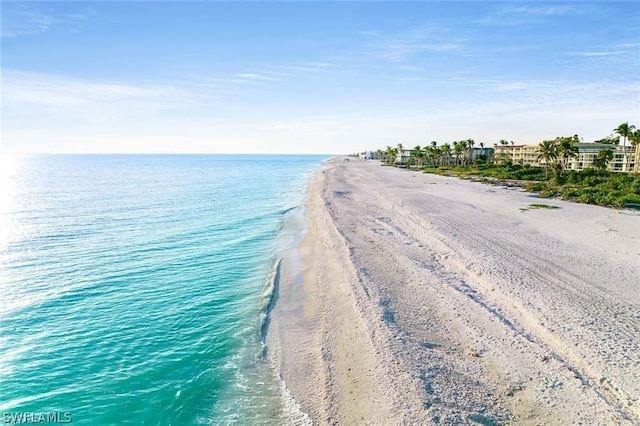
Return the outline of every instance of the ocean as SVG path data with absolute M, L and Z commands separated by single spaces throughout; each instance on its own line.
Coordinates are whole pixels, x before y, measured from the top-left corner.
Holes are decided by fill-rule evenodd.
M 294 249 L 304 233 L 303 205 L 307 183 L 327 156 L 131 155 L 3 155 L 0 168 L 0 421 L 49 419 L 53 422 L 86 425 L 142 424 L 155 425 L 250 424 L 305 423 L 305 414 L 299 411 L 264 351 L 263 327 L 271 294 L 276 261 L 285 251 Z

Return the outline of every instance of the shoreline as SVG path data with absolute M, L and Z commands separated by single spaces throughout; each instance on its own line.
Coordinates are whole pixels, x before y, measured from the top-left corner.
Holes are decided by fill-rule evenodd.
M 279 298 L 271 312 L 271 327 L 267 339 L 267 347 L 279 373 L 296 402 L 315 424 L 338 423 L 354 424 L 369 423 L 382 424 L 397 423 L 403 414 L 394 397 L 389 397 L 391 385 L 380 372 L 385 369 L 378 352 L 367 337 L 372 333 L 353 296 L 350 284 L 356 278 L 348 259 L 348 251 L 336 230 L 322 213 L 322 175 L 334 165 L 335 159 L 318 171 L 309 185 L 305 204 L 307 231 L 296 252 L 290 252 L 282 258 Z M 318 263 L 308 260 L 323 257 Z M 303 263 L 298 263 L 298 255 Z
M 386 424 L 451 422 L 548 424 L 587 423 L 631 424 L 640 419 L 640 382 L 627 372 L 640 364 L 640 317 L 634 315 L 640 306 L 633 279 L 640 274 L 640 233 L 633 217 L 595 206 L 548 199 L 558 210 L 518 210 L 533 201 L 527 194 L 511 189 L 388 168 L 356 160 L 346 163 L 335 157 L 317 172 L 308 188 L 305 212 L 307 231 L 293 258 L 283 257 L 279 297 L 273 309 L 266 348 L 293 397 L 314 424 Z

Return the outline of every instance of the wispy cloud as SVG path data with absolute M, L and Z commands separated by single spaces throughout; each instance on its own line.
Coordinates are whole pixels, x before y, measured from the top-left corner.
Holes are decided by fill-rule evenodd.
M 313 72 L 318 72 L 322 71 L 321 69 L 312 67 L 305 66 L 287 65 L 283 65 L 279 68 L 290 71 Z
M 2 76 L 3 99 L 13 105 L 22 104 L 70 108 L 77 107 L 81 108 L 98 105 L 111 105 L 125 109 L 129 106 L 136 106 L 148 108 L 155 110 L 163 108 L 175 108 L 187 99 L 192 99 L 195 95 L 202 98 L 203 94 L 196 95 L 180 87 L 131 85 L 127 83 L 111 82 L 96 82 L 40 73 L 27 72 L 9 69 L 2 69 Z
M 636 47 L 640 46 L 640 43 L 634 42 L 630 42 L 632 43 L 621 43 L 614 45 L 613 46 L 613 47 L 622 48 L 638 48 Z
M 415 87 L 414 93 L 427 93 L 434 88 L 449 93 L 449 99 L 445 102 L 440 98 L 435 98 L 436 105 L 432 105 L 430 97 L 425 97 L 424 102 L 414 101 L 415 103 L 437 108 L 442 111 L 448 109 L 447 101 L 451 111 L 463 114 L 479 114 L 489 115 L 506 113 L 513 110 L 524 111 L 537 108 L 545 108 L 551 111 L 557 111 L 563 105 L 579 106 L 594 105 L 604 109 L 612 105 L 628 104 L 630 99 L 640 97 L 640 82 L 622 81 L 590 81 L 579 82 L 571 80 L 511 79 L 503 79 L 479 78 L 473 75 L 453 75 L 447 78 L 415 77 L 399 77 L 396 81 L 404 87 Z M 460 97 L 458 93 L 465 93 Z
M 569 52 L 569 55 L 575 56 L 592 57 L 612 56 L 617 55 L 627 54 L 629 52 L 625 51 L 593 51 L 589 52 Z
M 239 74 L 234 74 L 234 77 L 241 79 L 243 79 L 257 81 L 275 80 L 275 78 L 266 75 L 254 73 L 237 73 Z
M 626 55 L 637 55 L 639 43 L 622 43 L 617 43 L 608 45 L 602 44 L 600 45 L 590 46 L 590 50 L 582 51 L 573 51 L 567 53 L 571 56 L 596 57 Z
M 511 108 L 517 108 L 523 110 L 539 107 L 545 107 L 551 110 L 557 110 L 560 105 L 582 106 L 587 105 L 599 105 L 603 110 L 609 106 L 619 104 L 634 93 L 640 96 L 640 82 L 612 82 L 608 81 L 596 82 L 580 82 L 561 80 L 542 81 L 538 80 L 522 80 L 520 81 L 498 82 L 487 86 L 484 90 L 491 94 L 491 99 L 507 105 Z
M 478 24 L 502 26 L 514 26 L 533 23 L 541 23 L 551 18 L 569 15 L 581 14 L 582 12 L 577 5 L 543 5 L 541 6 L 538 5 L 534 6 L 518 6 L 504 7 L 482 18 L 477 19 L 471 22 Z
M 334 64 L 325 62 L 310 62 L 309 65 L 321 68 L 330 68 L 334 66 Z
M 326 62 L 303 62 L 303 63 L 291 65 L 279 65 L 278 68 L 283 69 L 289 71 L 312 72 L 325 72 L 335 67 L 335 64 L 330 63 Z
M 2 16 L 2 29 L 1 36 L 4 38 L 10 38 L 25 35 L 31 35 L 46 32 L 58 21 L 53 16 L 30 10 L 18 10 L 12 13 L 3 11 Z M 8 7 L 5 4 L 4 8 Z
M 73 77 L 8 69 L 2 69 L 3 145 L 0 149 L 15 150 L 28 152 L 30 144 L 50 144 L 63 152 L 91 152 L 93 143 L 100 145 L 108 152 L 135 152 L 143 137 L 147 137 L 150 150 L 168 132 L 174 132 L 173 140 L 179 147 L 189 131 L 195 132 L 206 123 L 214 123 L 223 103 L 217 97 L 218 89 L 200 85 L 195 88 L 183 83 L 157 84 L 146 84 L 116 81 L 94 81 Z
M 395 62 L 407 62 L 412 57 L 427 53 L 460 53 L 465 51 L 465 44 L 466 40 L 460 38 L 452 39 L 450 35 L 437 26 L 427 27 L 415 28 L 406 32 L 386 35 L 378 31 L 370 31 L 360 33 L 367 38 L 366 46 L 371 55 L 379 57 Z
M 580 69 L 590 73 L 595 72 L 609 72 L 611 78 L 620 81 L 628 80 L 633 81 L 637 81 L 638 69 L 639 62 L 633 59 L 638 57 L 638 47 L 632 43 L 622 43 L 600 44 L 596 44 L 585 46 L 581 49 L 570 50 L 566 52 L 562 62 L 564 67 L 569 70 L 574 69 Z
M 22 36 L 41 34 L 57 28 L 63 28 L 67 31 L 76 31 L 91 20 L 95 14 L 95 11 L 86 9 L 86 8 L 74 13 L 55 13 L 46 7 L 46 3 L 42 4 L 27 3 L 21 2 L 3 2 L 1 13 L 1 24 L 2 29 L 0 35 L 4 38 L 12 38 Z
M 567 6 L 521 6 L 517 7 L 513 7 L 502 9 L 502 14 L 518 14 L 538 16 L 555 16 L 564 15 L 570 13 L 575 13 L 576 11 L 575 7 Z

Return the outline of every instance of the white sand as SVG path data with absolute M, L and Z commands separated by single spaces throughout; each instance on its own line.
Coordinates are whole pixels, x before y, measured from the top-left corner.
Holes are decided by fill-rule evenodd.
M 379 166 L 379 161 L 333 161 L 317 175 L 309 189 L 306 210 L 308 232 L 300 248 L 304 274 L 297 275 L 294 254 L 283 261 L 278 300 L 272 314 L 268 346 L 293 397 L 316 424 L 594 424 L 640 424 L 640 216 L 634 213 L 553 200 L 541 200 L 519 190 Z M 557 209 L 528 209 L 529 204 L 538 202 L 561 207 Z

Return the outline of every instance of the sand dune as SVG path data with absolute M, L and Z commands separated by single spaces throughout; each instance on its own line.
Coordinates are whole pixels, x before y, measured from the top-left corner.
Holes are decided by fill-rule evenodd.
M 273 311 L 268 346 L 293 397 L 315 424 L 640 424 L 640 216 L 634 213 L 553 200 L 538 200 L 523 191 L 380 166 L 379 162 L 333 161 L 317 174 L 309 189 L 306 210 L 308 231 L 298 254 L 283 259 L 279 298 Z M 538 202 L 560 207 L 556 209 L 533 209 L 529 205 Z M 302 271 L 297 268 L 294 256 L 301 256 Z

